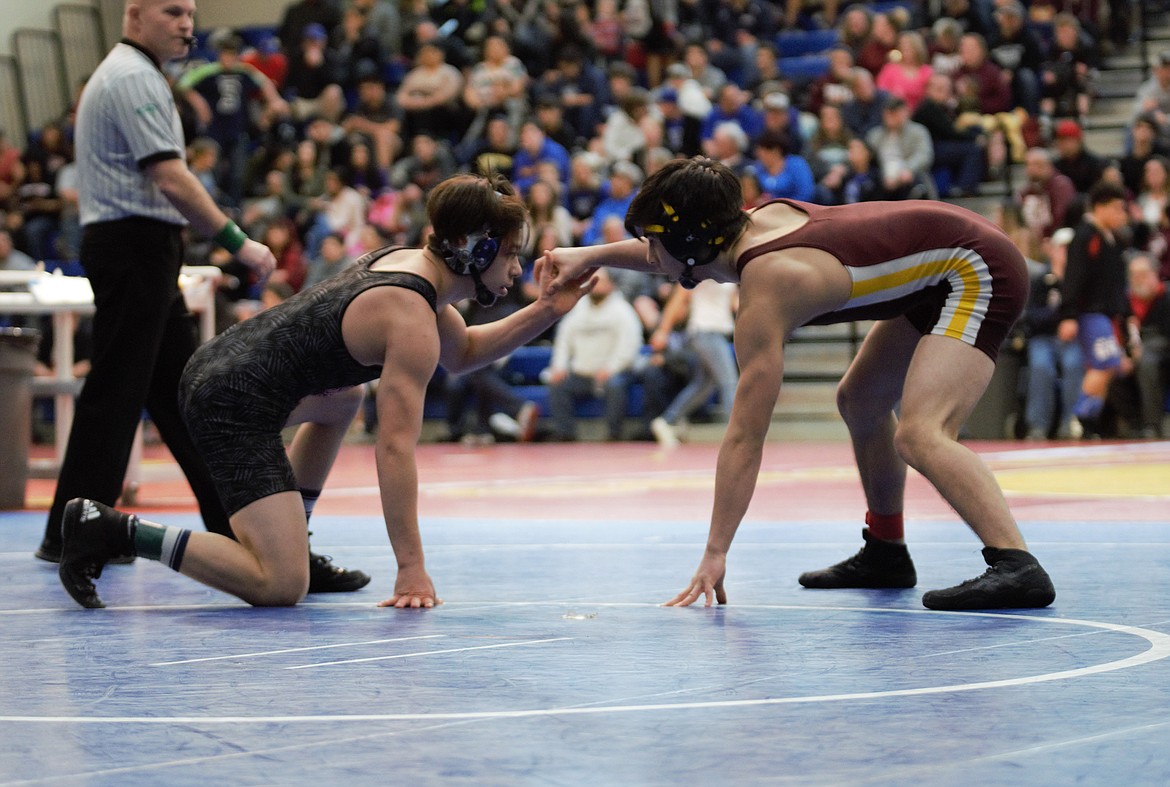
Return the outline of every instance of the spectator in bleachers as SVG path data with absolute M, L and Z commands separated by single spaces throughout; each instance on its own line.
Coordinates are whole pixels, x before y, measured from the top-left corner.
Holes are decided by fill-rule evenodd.
M 682 64 L 686 69 L 685 76 L 697 82 L 709 100 L 713 100 L 720 87 L 727 82 L 727 76 L 722 70 L 712 64 L 708 53 L 703 44 L 696 42 L 690 42 L 684 47 Z M 676 72 L 682 76 L 681 71 Z
M 1012 76 L 1011 83 L 1014 105 L 1023 108 L 1030 116 L 1037 117 L 1040 112 L 1040 74 L 1045 54 L 1042 43 L 1033 31 L 1027 27 L 1024 7 L 1016 0 L 1007 0 L 995 7 L 994 16 L 996 27 L 989 35 L 987 40 L 989 59 Z
M 848 145 L 848 169 L 842 179 L 840 187 L 834 194 L 834 200 L 831 204 L 850 204 L 867 201 L 880 200 L 885 198 L 880 161 L 874 149 L 862 138 L 856 136 Z
M 1074 425 L 1073 406 L 1079 396 L 1084 371 L 1080 347 L 1076 341 L 1059 339 L 1057 335 L 1062 296 L 1061 291 L 1066 251 L 1062 244 L 1049 245 L 1049 256 L 1024 223 L 1022 213 L 1014 202 L 1002 207 L 998 223 L 1023 253 L 1028 264 L 1030 279 L 1029 299 L 1018 325 L 1025 341 L 1027 375 L 1024 404 L 1024 425 L 1026 438 L 1033 440 L 1047 439 L 1054 432 L 1059 440 L 1079 437 L 1079 424 Z
M 662 318 L 649 343 L 654 351 L 665 351 L 672 329 L 685 321 L 688 347 L 695 359 L 690 380 L 660 416 L 651 421 L 650 428 L 659 444 L 667 448 L 675 447 L 679 442 L 678 427 L 680 422 L 705 405 L 714 393 L 718 393 L 717 418 L 724 423 L 729 417 L 738 379 L 738 370 L 731 344 L 735 313 L 737 308 L 738 284 L 701 281 L 692 291 L 676 285 L 663 312 Z
M 1074 117 L 1082 119 L 1088 115 L 1099 61 L 1096 42 L 1084 32 L 1076 17 L 1071 14 L 1060 13 L 1053 20 L 1053 39 L 1049 45 L 1041 75 L 1042 88 L 1041 113 L 1050 117 Z
M 852 51 L 846 46 L 839 44 L 828 52 L 829 67 L 827 72 L 814 79 L 809 87 L 806 103 L 808 111 L 814 114 L 819 114 L 821 107 L 827 104 L 840 107 L 853 98 L 853 70 L 855 66 Z
M 0 127 L 0 211 L 8 207 L 16 188 L 25 176 L 21 149 L 10 142 L 4 129 Z
M 276 260 L 276 266 L 268 278 L 268 282 L 281 282 L 287 284 L 295 292 L 299 292 L 305 284 L 307 273 L 307 261 L 304 248 L 297 234 L 295 226 L 288 219 L 278 219 L 268 225 L 261 237 L 261 241 L 270 248 Z
M 656 87 L 662 80 L 664 70 L 677 53 L 676 31 L 678 24 L 677 4 L 672 0 L 627 0 L 623 5 L 623 28 L 627 38 L 643 60 L 649 88 Z
M 909 108 L 904 99 L 891 95 L 884 106 L 882 127 L 871 130 L 866 137 L 866 141 L 877 153 L 882 173 L 882 182 L 886 199 L 896 200 L 907 199 L 926 199 L 935 196 L 932 176 L 930 171 L 933 163 L 933 147 L 929 132 L 920 124 L 911 120 Z
M 303 37 L 305 28 L 312 24 L 319 25 L 326 34 L 337 26 L 341 20 L 337 5 L 329 0 L 296 0 L 288 5 L 277 29 L 277 36 L 291 59 L 298 50 L 299 43 Z
M 348 0 L 348 7 L 359 12 L 363 20 L 363 32 L 377 41 L 382 57 L 386 60 L 394 60 L 402 55 L 402 47 L 403 25 L 398 3 L 385 0 Z
M 601 105 L 600 112 L 603 120 L 619 107 L 621 103 L 635 88 L 639 87 L 639 78 L 637 70 L 629 63 L 624 61 L 619 61 L 609 65 L 606 75 L 607 85 L 607 101 Z
M 1168 226 L 1166 217 L 1167 209 L 1170 205 L 1170 160 L 1162 156 L 1155 155 L 1145 162 L 1143 176 L 1136 192 L 1131 192 L 1133 197 L 1130 203 L 1131 222 L 1144 228 L 1141 236 L 1147 238 L 1157 235 Z
M 339 120 L 345 105 L 342 89 L 338 83 L 342 75 L 337 56 L 327 45 L 328 33 L 320 23 L 310 23 L 304 27 L 298 46 L 294 46 L 289 58 L 289 68 L 285 88 L 290 97 L 289 105 L 294 118 L 300 121 L 317 116 L 323 117 L 334 123 Z
M 506 117 L 496 116 L 488 119 L 483 138 L 469 140 L 465 139 L 455 151 L 455 157 L 460 168 L 486 176 L 493 172 L 498 173 L 511 180 L 514 168 L 514 159 L 517 148 L 512 130 Z
M 583 231 L 581 241 L 583 245 L 595 245 L 603 241 L 603 229 L 606 219 L 616 215 L 624 220 L 627 210 L 643 180 L 643 171 L 632 162 L 620 161 L 613 165 L 609 180 L 602 199 L 595 208 L 591 219 Z
M 360 79 L 368 74 L 382 75 L 382 65 L 386 59 L 379 40 L 366 23 L 367 19 L 365 11 L 353 4 L 344 9 L 341 22 L 330 34 L 328 47 L 337 62 L 336 79 L 345 94 L 352 95 Z
M 994 26 L 992 19 L 992 3 L 987 0 L 942 0 L 939 9 L 939 16 L 952 18 L 960 25 L 964 33 L 975 33 L 985 37 L 990 33 Z
M 928 83 L 926 96 L 911 118 L 925 127 L 930 135 L 934 153 L 933 167 L 945 169 L 949 176 L 950 188 L 945 196 L 956 197 L 977 195 L 984 171 L 986 138 L 980 125 L 960 126 L 957 122 L 956 104 L 950 78 L 941 74 L 932 76 Z
M 1121 412 L 1134 427 L 1132 432 L 1142 439 L 1163 439 L 1164 404 L 1170 391 L 1170 299 L 1165 282 L 1159 279 L 1157 263 L 1148 255 L 1138 254 L 1130 258 L 1128 265 L 1128 295 L 1132 311 L 1138 325 L 1140 342 L 1133 345 L 1133 373 L 1110 391 L 1111 400 L 1118 399 L 1117 393 L 1123 393 Z
M 803 201 L 813 200 L 816 183 L 809 163 L 802 157 L 789 152 L 787 146 L 787 137 L 778 133 L 770 132 L 761 135 L 754 146 L 755 161 L 747 167 L 759 180 L 763 192 L 771 198 L 785 198 Z
M 1135 96 L 1133 113 L 1135 123 L 1139 118 L 1144 116 L 1152 120 L 1162 143 L 1166 143 L 1170 138 L 1170 49 L 1159 53 L 1153 63 L 1152 73 L 1138 88 Z
M 402 189 L 409 184 L 417 186 L 425 196 L 436 185 L 456 172 L 457 166 L 453 156 L 445 145 L 433 136 L 426 134 L 418 134 L 410 142 L 410 154 L 398 160 L 391 169 L 390 184 L 394 189 Z
M 11 271 L 34 271 L 37 266 L 36 261 L 26 253 L 15 248 L 12 236 L 8 229 L 0 227 L 0 270 Z
M 513 128 L 517 128 L 528 114 L 526 94 L 529 82 L 529 73 L 524 64 L 512 53 L 507 39 L 499 35 L 490 35 L 483 41 L 482 58 L 470 71 L 463 90 L 463 102 L 474 116 L 466 136 L 473 138 L 480 136 L 489 116 L 493 114 L 505 114 Z
M 220 187 L 217 177 L 217 168 L 220 158 L 220 147 L 213 139 L 206 137 L 197 137 L 191 141 L 187 148 L 188 168 L 212 198 L 218 203 L 224 204 L 225 200 L 230 204 L 239 205 L 229 198 Z
M 266 172 L 264 190 L 261 194 L 245 200 L 241 213 L 240 224 L 251 237 L 260 234 L 260 226 L 281 217 L 291 217 L 295 211 L 289 199 L 289 190 L 287 174 L 278 167 Z
M 678 93 L 669 87 L 659 92 L 657 98 L 657 109 L 662 129 L 663 145 L 676 154 L 687 156 L 698 155 L 701 149 L 701 128 L 702 122 L 700 118 L 687 116 L 680 107 Z
M 555 243 L 551 248 L 573 245 L 573 219 L 567 208 L 561 203 L 559 190 L 556 185 L 544 180 L 537 180 L 530 186 L 525 200 L 529 213 L 529 220 L 533 230 L 530 234 L 529 248 L 525 249 L 525 255 L 532 259 L 536 257 L 539 230 L 545 227 L 552 227 L 555 234 Z
M 577 439 L 577 425 L 574 410 L 575 402 L 587 399 L 604 400 L 607 437 L 611 441 L 622 440 L 631 370 L 642 345 L 642 327 L 636 312 L 615 287 L 607 269 L 599 269 L 595 289 L 563 318 L 557 328 L 552 359 L 548 370 L 549 398 L 555 441 L 573 441 Z
M 324 193 L 309 203 L 309 208 L 316 214 L 305 235 L 306 252 L 311 257 L 319 254 L 321 243 L 327 234 L 339 234 L 348 239 L 352 233 L 356 233 L 366 222 L 367 199 L 346 180 L 344 168 L 329 169 L 324 178 Z
M 840 107 L 832 104 L 824 104 L 820 109 L 817 128 L 809 139 L 807 158 L 816 183 L 814 201 L 823 204 L 837 204 L 835 196 L 842 187 L 848 168 L 848 147 L 854 135 L 844 124 Z
M 323 238 L 318 254 L 308 258 L 305 279 L 302 285 L 302 289 L 307 289 L 333 276 L 353 264 L 354 260 L 346 251 L 344 238 L 338 234 L 332 233 Z
M 604 62 L 610 62 L 622 56 L 626 42 L 617 0 L 597 0 L 591 17 L 588 5 L 582 2 L 576 6 L 583 18 L 580 26 L 586 38 L 592 41 L 596 55 Z
M 534 118 L 546 137 L 561 145 L 568 151 L 584 148 L 588 141 L 580 131 L 566 121 L 562 101 L 557 95 L 543 92 L 536 97 L 534 104 Z
M 242 62 L 239 55 L 244 43 L 239 36 L 229 34 L 216 40 L 216 61 L 185 71 L 176 83 L 176 91 L 194 110 L 198 123 L 198 133 L 213 140 L 219 148 L 214 176 L 218 188 L 227 195 L 232 205 L 239 206 L 244 196 L 244 175 L 253 144 L 275 119 L 288 114 L 289 107 L 270 80 L 254 67 Z
M 750 72 L 742 81 L 743 86 L 748 92 L 757 97 L 762 97 L 766 85 L 783 84 L 785 77 L 779 65 L 779 55 L 777 47 L 768 40 L 762 40 L 755 43 Z
M 896 49 L 899 30 L 892 19 L 889 13 L 874 13 L 870 34 L 862 44 L 855 56 L 855 61 L 859 67 L 866 69 L 875 78 L 882 68 L 889 62 L 891 53 Z
M 928 44 L 929 55 L 932 68 L 935 73 L 944 74 L 953 77 L 962 65 L 962 59 L 959 53 L 959 46 L 963 33 L 962 26 L 954 19 L 947 17 L 943 17 L 936 20 L 931 28 Z
M 607 117 L 600 138 L 601 153 L 610 161 L 630 161 L 641 160 L 648 144 L 648 135 L 661 136 L 661 127 L 658 121 L 651 115 L 649 93 L 644 88 L 635 87 L 621 99 L 618 106 Z
M 364 140 L 359 140 L 348 146 L 348 157 L 340 167 L 343 174 L 343 180 L 360 193 L 367 201 L 377 196 L 388 183 L 387 174 L 376 165 L 369 147 Z
M 855 135 L 864 137 L 872 130 L 881 126 L 884 107 L 889 97 L 888 93 L 877 88 L 872 74 L 861 66 L 853 68 L 851 85 L 852 91 L 852 98 L 845 102 L 842 107 L 843 118 L 846 124 Z
M 78 175 L 76 161 L 69 161 L 58 170 L 55 186 L 61 205 L 58 224 L 59 231 L 54 246 L 54 257 L 63 260 L 75 260 L 79 258 L 81 236 Z
M 934 71 L 928 62 L 926 44 L 921 34 L 915 31 L 906 31 L 898 34 L 896 54 L 880 69 L 875 79 L 876 86 L 892 95 L 903 97 L 913 113 L 926 93 L 926 85 Z
M 536 121 L 530 119 L 523 124 L 520 131 L 519 144 L 514 160 L 513 181 L 518 191 L 525 192 L 538 177 L 538 165 L 542 162 L 549 162 L 556 167 L 559 182 L 565 185 L 568 181 L 570 164 L 570 155 L 564 147 L 547 137 Z
M 52 259 L 56 256 L 53 241 L 58 230 L 62 203 L 56 191 L 56 171 L 48 171 L 44 157 L 31 156 L 26 153 L 24 161 L 25 177 L 15 190 L 13 201 L 14 210 L 8 219 L 11 223 L 14 218 L 19 222 L 16 234 L 17 246 L 37 260 Z
M 416 63 L 423 47 L 429 44 L 438 47 L 441 51 L 443 61 L 462 73 L 464 69 L 468 68 L 475 62 L 471 56 L 466 42 L 458 36 L 444 34 L 436 23 L 429 15 L 428 5 L 422 4 L 423 10 L 415 23 L 404 28 L 408 32 L 403 36 L 404 54 L 409 61 Z
M 790 152 L 800 155 L 804 152 L 805 139 L 800 108 L 793 105 L 788 94 L 778 91 L 773 91 L 766 94 L 761 101 L 763 117 L 763 133 L 779 133 L 787 138 Z
M 763 118 L 761 112 L 750 103 L 751 95 L 734 83 L 728 81 L 717 90 L 717 99 L 711 111 L 704 120 L 701 133 L 704 140 L 710 140 L 716 127 L 727 122 L 736 123 L 744 132 L 750 141 L 754 141 L 763 132 Z
M 865 4 L 854 3 L 848 5 L 841 17 L 838 26 L 840 44 L 849 49 L 854 59 L 860 52 L 861 48 L 868 39 L 872 30 L 873 14 L 870 8 Z
M 242 62 L 255 68 L 272 82 L 278 92 L 283 91 L 287 78 L 288 68 L 288 57 L 281 49 L 281 43 L 275 35 L 265 35 L 259 41 L 255 47 L 246 49 L 240 56 Z
M 1078 203 L 1076 187 L 1070 179 L 1055 168 L 1053 153 L 1045 148 L 1032 148 L 1026 154 L 1024 171 L 1025 181 L 1014 196 L 1014 201 L 1019 208 L 1025 225 L 1034 237 L 1037 244 L 1043 246 L 1047 244 L 1057 230 L 1079 220 L 1079 215 L 1073 215 Z
M 720 124 L 716 128 L 711 138 L 704 143 L 704 153 L 709 157 L 718 161 L 726 166 L 737 175 L 745 171 L 752 162 L 748 152 L 751 143 L 747 135 L 737 123 L 728 121 Z
M 1146 162 L 1156 155 L 1170 156 L 1170 146 L 1162 145 L 1159 139 L 1158 124 L 1152 113 L 1141 113 L 1131 124 L 1129 130 L 1131 142 L 1128 152 L 1118 159 L 1118 166 L 1126 189 L 1132 194 L 1136 194 L 1140 189 Z
M 405 114 L 404 137 L 412 137 L 424 133 L 436 138 L 454 141 L 460 139 L 466 126 L 465 115 L 460 102 L 464 79 L 458 68 L 447 62 L 444 50 L 437 42 L 429 41 L 421 44 L 415 59 L 415 66 L 407 72 L 396 93 L 396 101 Z
M 588 152 L 580 152 L 571 157 L 570 178 L 565 191 L 565 203 L 572 217 L 574 243 L 579 244 L 583 235 L 591 222 L 597 207 L 605 197 L 601 176 L 596 167 L 596 155 Z
M 355 105 L 342 119 L 341 127 L 348 135 L 361 137 L 371 146 L 377 166 L 387 172 L 403 147 L 402 132 L 403 114 L 387 92 L 384 80 L 378 72 L 370 71 L 362 76 L 357 85 L 357 99 Z
M 1100 434 L 1100 420 L 1110 383 L 1124 365 L 1123 353 L 1117 337 L 1118 332 L 1127 337 L 1126 325 L 1132 318 L 1132 309 L 1127 296 L 1127 273 L 1122 257 L 1124 245 L 1119 235 L 1128 222 L 1125 193 L 1121 188 L 1110 184 L 1098 184 L 1089 194 L 1087 211 L 1076 228 L 1074 237 L 1068 248 L 1057 337 L 1064 341 L 1079 340 L 1085 367 L 1080 396 L 1072 409 L 1086 435 Z
M 604 121 L 603 107 L 610 104 L 608 81 L 605 73 L 585 57 L 581 49 L 575 46 L 566 46 L 556 52 L 555 68 L 548 71 L 541 77 L 539 91 L 558 97 L 562 107 L 565 121 L 583 137 L 588 138 L 594 135 L 598 126 Z
M 1106 167 L 1106 159 L 1088 150 L 1085 145 L 1081 126 L 1073 119 L 1063 119 L 1055 125 L 1053 133 L 1053 145 L 1057 153 L 1054 163 L 1057 170 L 1069 177 L 1080 194 L 1087 194 L 1101 179 Z
M 1022 162 L 1027 149 L 1022 130 L 1023 120 L 1022 114 L 1013 111 L 1010 73 L 1006 72 L 988 59 L 985 40 L 977 34 L 965 34 L 960 41 L 961 66 L 953 77 L 961 124 L 980 122 L 988 137 L 988 165 L 996 173 L 1006 165 L 1009 155 L 1012 162 Z

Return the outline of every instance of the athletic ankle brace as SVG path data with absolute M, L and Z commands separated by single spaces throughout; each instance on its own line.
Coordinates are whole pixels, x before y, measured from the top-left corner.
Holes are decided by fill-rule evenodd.
M 904 525 L 902 513 L 885 515 L 866 511 L 865 521 L 873 537 L 882 540 L 890 541 L 904 539 Z

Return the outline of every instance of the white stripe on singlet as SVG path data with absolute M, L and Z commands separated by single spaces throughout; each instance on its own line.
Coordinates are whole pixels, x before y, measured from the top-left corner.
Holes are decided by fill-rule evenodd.
M 847 268 L 853 278 L 851 298 L 841 309 L 849 309 L 897 299 L 944 281 L 950 282 L 951 291 L 932 333 L 956 338 L 973 345 L 987 311 L 992 292 L 992 278 L 985 260 L 973 250 L 961 248 L 927 250 L 873 265 Z
M 127 44 L 119 43 L 113 48 L 88 81 L 79 104 L 75 137 L 81 221 L 83 225 L 135 216 L 148 217 L 175 224 L 186 224 L 185 219 L 139 166 L 138 162 L 158 154 L 185 155 L 181 126 L 170 88 L 164 76 L 146 54 Z

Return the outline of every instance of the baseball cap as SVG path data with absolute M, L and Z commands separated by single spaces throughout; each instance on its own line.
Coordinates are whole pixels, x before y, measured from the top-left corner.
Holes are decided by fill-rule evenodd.
M 886 100 L 883 106 L 884 110 L 895 110 L 906 106 L 906 102 L 901 96 L 891 95 Z
M 689 78 L 691 75 L 691 71 L 685 64 L 679 63 L 673 63 L 667 69 L 666 74 L 667 78 Z
M 677 103 L 679 98 L 677 91 L 671 88 L 663 88 L 658 95 L 658 101 L 669 103 Z
M 766 95 L 763 99 L 763 105 L 765 109 L 774 110 L 785 111 L 789 109 L 790 103 L 789 97 L 785 94 L 781 92 L 773 92 Z
M 1075 120 L 1066 119 L 1058 122 L 1054 128 L 1054 139 L 1082 139 L 1082 130 Z
M 305 26 L 302 34 L 304 38 L 315 40 L 323 40 L 328 37 L 325 29 L 321 24 L 313 22 Z
M 993 13 L 999 15 L 1010 15 L 1022 18 L 1026 15 L 1023 7 L 1019 2 L 1011 1 L 998 6 Z
M 641 168 L 631 162 L 622 160 L 614 164 L 611 171 L 612 176 L 622 175 L 630 179 L 634 186 L 640 186 L 644 177 Z

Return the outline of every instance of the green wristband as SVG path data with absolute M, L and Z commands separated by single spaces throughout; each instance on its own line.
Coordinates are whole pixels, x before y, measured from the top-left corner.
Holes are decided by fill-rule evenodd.
M 242 248 L 248 237 L 233 221 L 229 220 L 217 233 L 214 237 L 214 241 L 234 255 Z

